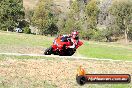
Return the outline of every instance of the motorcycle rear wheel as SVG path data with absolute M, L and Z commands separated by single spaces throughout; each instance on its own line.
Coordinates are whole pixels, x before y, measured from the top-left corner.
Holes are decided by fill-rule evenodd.
M 59 56 L 72 56 L 75 52 L 76 51 L 70 48 L 67 49 L 65 49 L 59 53 Z
M 72 56 L 75 52 L 76 51 L 70 48 L 68 49 L 67 50 L 67 56 Z

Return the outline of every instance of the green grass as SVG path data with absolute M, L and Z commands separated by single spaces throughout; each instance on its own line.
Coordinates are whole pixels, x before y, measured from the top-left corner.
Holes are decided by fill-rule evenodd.
M 20 34 L 12 33 L 6 33 L 8 34 L 4 33 L 2 34 L 0 34 L 0 45 L 7 45 L 20 46 L 24 46 L 22 47 L 27 46 L 32 46 L 30 47 L 40 46 L 47 46 L 45 47 L 49 46 L 50 43 L 51 45 L 52 40 L 53 39 L 48 37 L 36 35 L 29 35 L 18 33 Z
M 98 58 L 102 58 L 103 60 L 103 58 L 107 59 L 122 60 L 132 60 L 132 48 L 127 47 L 129 46 L 121 45 L 112 44 L 112 46 L 110 43 L 106 44 L 100 43 L 96 44 L 95 42 L 86 42 L 83 44 L 85 45 L 80 48 L 79 49 L 79 53 L 87 57 Z
M 122 60 L 132 60 L 132 45 L 126 45 L 114 43 L 97 42 L 88 41 L 84 41 L 84 45 L 82 46 L 78 49 L 78 53 L 76 54 L 90 58 L 100 58 L 105 59 Z M 1 32 L 0 30 L 0 52 L 15 52 L 15 51 L 19 53 L 19 50 L 13 50 L 16 49 L 21 49 L 21 48 L 23 49 L 29 47 L 31 48 L 36 47 L 46 48 L 50 46 L 51 45 L 54 38 L 55 37 L 49 37 L 37 35 L 31 35 L 19 33 L 11 33 Z

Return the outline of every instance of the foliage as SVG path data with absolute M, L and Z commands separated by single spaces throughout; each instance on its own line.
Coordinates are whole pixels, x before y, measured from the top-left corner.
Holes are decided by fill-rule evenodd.
M 97 1 L 95 0 L 91 0 L 86 6 L 86 10 L 85 11 L 86 17 L 88 28 L 89 30 L 89 28 L 96 29 L 97 24 L 97 20 L 99 13 L 99 9 L 97 5 Z
M 130 0 L 120 0 L 122 1 L 117 1 L 113 2 L 113 3 L 110 9 L 110 13 L 115 17 L 114 22 L 115 20 L 114 24 L 115 23 L 114 25 L 117 25 L 115 26 L 119 28 L 119 30 L 120 34 L 124 33 L 124 36 L 127 44 L 128 33 L 129 31 L 129 25 L 131 24 L 132 16 L 132 1 Z
M 75 1 L 71 2 L 71 4 L 69 12 L 67 13 L 65 18 L 62 18 L 64 19 L 60 21 L 63 23 L 60 24 L 62 29 L 60 29 L 60 33 L 66 33 L 66 34 L 71 32 L 73 30 L 81 30 L 81 27 L 82 23 L 81 25 L 80 12 L 80 2 L 79 4 L 78 0 L 73 0 Z
M 54 35 L 51 33 L 55 33 L 56 35 L 56 30 L 58 33 L 57 29 L 53 29 L 58 27 L 54 27 L 56 26 L 56 22 L 55 15 L 56 15 L 53 11 L 52 6 L 54 6 L 52 0 L 40 0 L 40 1 L 37 6 L 37 7 L 34 12 L 33 16 L 32 20 L 33 18 L 33 24 L 38 27 L 39 33 L 40 34 L 47 34 L 47 33 L 51 35 Z M 51 28 L 52 27 L 54 28 Z
M 23 5 L 22 0 L 1 0 L 0 3 L 0 29 L 4 30 L 7 29 L 11 29 L 15 27 L 16 25 L 17 27 L 18 22 L 23 19 L 25 14 L 23 10 Z
M 32 20 L 33 18 L 33 24 L 38 27 L 39 31 L 39 35 L 41 32 L 41 35 L 46 28 L 48 24 L 48 12 L 46 8 L 46 2 L 45 2 L 42 0 L 40 0 L 40 1 L 37 6 L 34 12 L 33 16 Z
M 60 29 L 60 33 L 69 33 L 73 30 L 78 30 L 80 33 L 80 37 L 84 39 L 92 39 L 96 38 L 95 35 L 97 32 L 96 33 L 97 29 L 96 27 L 97 25 L 97 21 L 99 12 L 98 3 L 94 0 L 89 1 L 88 4 L 87 4 L 82 1 L 78 0 L 73 0 L 75 1 L 72 1 L 69 12 L 68 13 L 67 15 L 66 13 L 66 17 L 63 21 L 62 19 L 62 23 L 61 28 L 63 29 Z
M 82 14 L 83 14 L 85 15 L 81 17 L 83 17 L 82 24 L 82 29 L 83 27 L 82 31 L 85 31 L 80 33 L 85 33 L 80 35 L 83 35 L 83 38 L 87 37 L 85 38 L 88 39 L 86 38 L 91 39 L 97 38 L 95 37 L 95 33 L 97 33 L 97 27 L 96 29 L 97 25 L 97 21 L 99 13 L 99 9 L 97 5 L 97 1 L 95 0 L 93 0 L 89 1 L 86 5 Z
M 29 34 L 31 33 L 31 29 L 29 27 L 25 27 L 24 29 L 24 33 Z
M 129 40 L 132 40 L 132 25 L 129 25 L 128 37 Z
M 17 27 L 20 28 L 29 27 L 29 22 L 26 21 L 26 20 L 23 20 L 19 21 L 19 22 Z
M 25 17 L 30 23 L 31 25 L 32 23 L 32 19 L 34 12 L 34 10 L 29 10 L 31 9 L 25 11 Z
M 97 41 L 101 41 L 105 38 L 103 32 L 104 31 L 99 30 L 95 31 L 94 29 L 93 32 L 91 39 L 92 37 L 92 39 Z
M 55 23 L 51 23 L 46 31 L 44 31 L 44 34 L 48 35 L 49 33 L 52 37 L 53 35 L 58 33 L 58 28 Z

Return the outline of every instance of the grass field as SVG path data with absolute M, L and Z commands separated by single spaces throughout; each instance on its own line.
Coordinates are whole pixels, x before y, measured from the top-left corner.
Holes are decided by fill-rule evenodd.
M 45 49 L 51 45 L 54 38 L 55 37 L 50 37 L 35 35 L 30 35 L 22 34 L 12 33 L 0 32 L 0 52 L 15 53 L 29 53 L 42 54 L 44 49 Z M 80 56 L 84 56 L 90 58 L 100 58 L 105 59 L 122 60 L 132 60 L 132 45 L 126 45 L 114 43 L 96 42 L 88 41 L 84 41 L 84 45 L 80 47 L 75 55 Z
M 112 43 L 114 44 L 108 43 L 103 43 L 91 42 L 85 41 L 84 44 L 85 45 L 80 48 L 79 47 L 79 51 L 83 56 L 95 58 L 100 58 L 104 59 L 102 58 L 117 60 L 132 60 L 132 50 L 131 45 L 124 45 L 116 44 Z

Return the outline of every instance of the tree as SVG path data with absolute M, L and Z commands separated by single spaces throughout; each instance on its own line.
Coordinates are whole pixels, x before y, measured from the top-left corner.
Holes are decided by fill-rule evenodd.
M 53 35 L 58 33 L 58 27 L 57 26 L 54 22 L 50 24 L 48 28 L 44 33 L 46 34 L 50 34 L 52 37 Z
M 92 1 L 89 1 L 85 8 L 85 16 L 86 14 L 85 18 L 85 22 L 87 30 L 84 30 L 89 34 L 86 34 L 90 36 L 89 37 L 95 36 L 93 35 L 96 33 L 97 27 L 96 29 L 98 22 L 97 18 L 98 20 L 99 11 L 100 11 L 97 4 L 99 3 L 95 0 L 90 0 Z
M 34 10 L 30 9 L 26 10 L 25 11 L 26 15 L 25 13 L 25 19 L 27 19 L 30 24 L 32 23 L 32 19 L 34 12 Z
M 3 27 L 5 31 L 5 29 L 9 30 L 7 29 L 13 29 L 16 25 L 17 27 L 17 25 L 19 22 L 20 21 L 24 18 L 25 13 L 24 13 L 22 0 L 1 0 L 0 3 L 0 26 L 1 28 L 0 29 L 3 29 Z
M 119 30 L 120 34 L 124 33 L 124 35 L 126 43 L 128 42 L 128 38 L 129 26 L 132 20 L 132 1 L 130 0 L 121 0 L 119 1 L 114 1 L 110 9 L 110 12 L 115 18 L 114 22 L 115 20 L 115 25 L 117 25 Z
M 60 32 L 63 33 L 69 33 L 73 30 L 81 30 L 81 26 L 80 28 L 81 24 L 80 11 L 80 4 L 78 0 L 75 0 L 70 3 L 71 5 L 70 4 L 70 9 L 68 13 L 67 12 L 66 17 L 61 20 L 62 23 L 60 24 L 62 29 L 60 29 Z
M 43 34 L 44 31 L 48 25 L 48 9 L 46 9 L 47 5 L 47 2 L 43 1 L 45 0 L 40 0 L 40 1 L 37 6 L 34 12 L 33 16 L 32 20 L 33 18 L 33 24 L 38 27 L 39 33 L 39 34 Z M 49 7 L 48 6 L 48 8 L 49 8 Z
M 97 1 L 95 0 L 91 0 L 86 6 L 86 11 L 85 12 L 88 26 L 88 28 L 96 29 L 98 16 L 99 14 L 99 9 L 97 5 Z
M 59 29 L 56 27 L 55 27 L 57 22 L 55 21 L 57 21 L 56 16 L 56 15 L 53 9 L 54 5 L 52 1 L 53 0 L 40 0 L 40 1 L 37 6 L 34 12 L 32 20 L 34 25 L 38 27 L 39 33 L 39 34 L 43 34 L 47 35 L 48 34 L 53 35 L 53 33 L 58 34 L 55 32 Z M 54 29 L 55 28 L 57 29 Z

